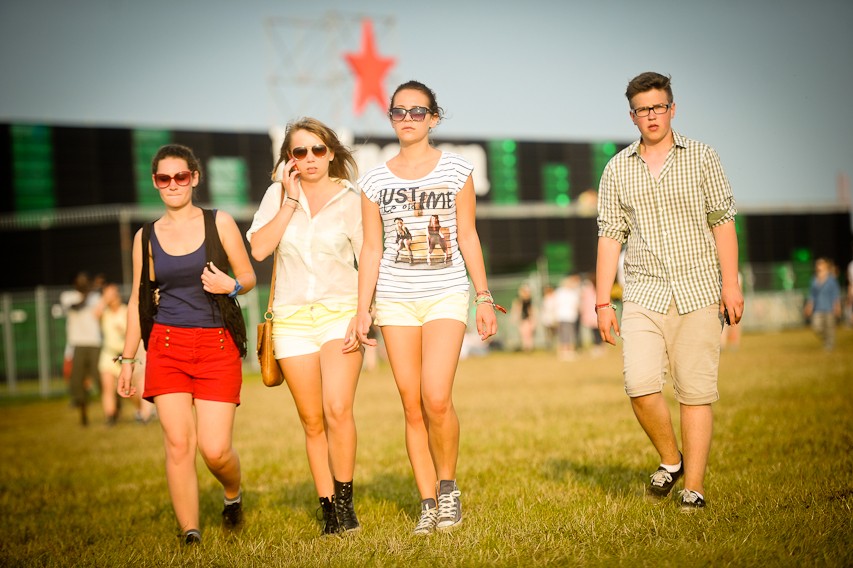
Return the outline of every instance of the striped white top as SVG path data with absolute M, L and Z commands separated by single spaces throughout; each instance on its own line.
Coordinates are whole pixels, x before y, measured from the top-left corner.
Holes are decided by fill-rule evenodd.
M 429 174 L 419 179 L 403 179 L 394 175 L 384 163 L 363 174 L 358 183 L 367 198 L 378 205 L 384 228 L 384 250 L 380 265 L 376 291 L 376 300 L 408 301 L 426 299 L 450 292 L 468 292 L 469 285 L 465 264 L 457 244 L 456 197 L 472 173 L 473 165 L 456 153 L 443 152 L 436 166 Z M 412 240 L 397 240 L 397 218 L 411 232 Z
M 598 234 L 627 244 L 624 264 L 625 282 L 623 301 L 635 302 L 652 311 L 665 314 L 673 297 L 680 314 L 688 313 L 720 301 L 721 276 L 713 228 L 733 220 L 737 212 L 731 188 L 716 152 L 709 146 L 682 136 L 673 131 L 674 143 L 666 159 L 658 179 L 654 178 L 638 152 L 639 140 L 620 152 L 609 161 L 602 175 L 598 201 Z

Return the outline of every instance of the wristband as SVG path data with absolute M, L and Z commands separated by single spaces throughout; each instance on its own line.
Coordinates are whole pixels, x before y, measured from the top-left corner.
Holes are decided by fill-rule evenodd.
M 478 293 L 477 297 L 474 302 L 474 305 L 478 306 L 481 304 L 487 304 L 492 306 L 494 310 L 500 311 L 505 314 L 507 313 L 505 308 L 495 303 L 491 295 L 488 291 L 484 291 L 486 292 Z
M 234 288 L 228 295 L 229 298 L 235 298 L 238 294 L 243 288 L 243 287 L 236 278 L 235 281 L 235 286 Z
M 596 313 L 601 309 L 609 308 L 615 310 L 616 306 L 611 302 L 610 303 L 600 304 L 596 304 L 595 307 L 595 311 Z

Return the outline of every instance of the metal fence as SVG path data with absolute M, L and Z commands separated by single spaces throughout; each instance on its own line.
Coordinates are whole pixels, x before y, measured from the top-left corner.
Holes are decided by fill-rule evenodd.
M 66 287 L 39 287 L 30 291 L 11 292 L 0 295 L 0 328 L 2 332 L 2 347 L 0 351 L 0 396 L 57 396 L 67 393 L 63 372 L 66 349 L 66 317 L 59 303 L 59 297 Z M 810 276 L 788 263 L 742 266 L 743 283 L 747 306 L 747 317 L 742 321 L 744 331 L 779 330 L 803 325 L 802 308 Z M 527 282 L 533 292 L 534 306 L 541 302 L 541 292 L 545 284 L 557 284 L 561 275 L 550 274 L 544 259 L 535 270 L 528 273 L 490 277 L 490 286 L 496 301 L 509 309 L 520 285 Z M 266 307 L 270 287 L 259 286 L 240 298 L 248 331 L 249 353 L 244 362 L 244 371 L 258 372 L 257 360 L 254 354 L 257 340 L 255 330 Z M 508 317 L 501 315 L 499 336 L 495 344 L 510 351 L 518 346 L 518 334 Z M 539 330 L 536 337 L 545 338 L 544 330 Z M 475 319 L 471 316 L 469 325 L 473 331 Z M 129 290 L 124 290 L 124 298 L 128 297 Z

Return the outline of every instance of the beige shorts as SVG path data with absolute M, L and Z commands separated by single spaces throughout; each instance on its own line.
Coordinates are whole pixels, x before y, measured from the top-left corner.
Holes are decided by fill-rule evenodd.
M 422 300 L 408 301 L 376 300 L 374 321 L 377 326 L 421 326 L 430 321 L 441 319 L 450 319 L 459 321 L 467 326 L 469 309 L 469 293 L 454 292 Z
M 350 322 L 356 313 L 356 309 L 332 310 L 321 304 L 310 304 L 302 307 L 296 312 L 288 316 L 280 318 L 274 317 L 272 335 L 276 359 L 298 356 L 319 352 L 322 345 L 330 341 L 338 339 L 343 340 Z
M 621 334 L 623 341 L 624 380 L 626 393 L 632 398 L 662 392 L 667 373 L 671 376 L 676 399 L 680 403 L 687 405 L 700 405 L 709 404 L 719 399 L 717 384 L 723 319 L 717 303 L 680 316 L 673 300 L 666 314 L 657 313 L 632 302 L 626 302 L 623 307 Z

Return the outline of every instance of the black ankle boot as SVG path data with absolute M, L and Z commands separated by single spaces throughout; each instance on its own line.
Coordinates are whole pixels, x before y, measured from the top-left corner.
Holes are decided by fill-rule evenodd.
M 323 534 L 334 534 L 340 532 L 340 526 L 337 517 L 335 503 L 335 497 L 333 496 L 330 498 L 324 497 L 320 497 L 319 500 L 322 512 L 322 520 L 324 521 Z
M 334 505 L 338 522 L 340 526 L 340 532 L 349 532 L 358 530 L 361 528 L 354 510 L 353 497 L 353 482 L 340 482 L 334 479 L 335 497 Z

